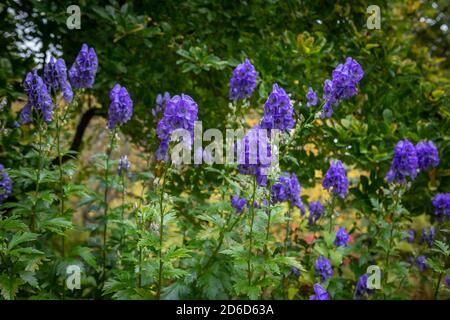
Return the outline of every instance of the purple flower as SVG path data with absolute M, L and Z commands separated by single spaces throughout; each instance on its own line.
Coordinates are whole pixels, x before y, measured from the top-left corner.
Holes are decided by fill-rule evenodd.
M 331 117 L 333 111 L 331 105 L 338 106 L 342 100 L 350 98 L 357 94 L 358 90 L 357 87 L 364 74 L 363 70 L 357 61 L 348 56 L 344 64 L 339 64 L 334 70 L 332 74 L 332 80 L 325 80 L 323 90 L 323 97 L 328 103 L 325 104 L 321 117 L 326 118 Z
M 31 122 L 32 109 L 39 110 L 42 114 L 43 118 L 45 122 L 49 122 L 52 120 L 53 108 L 53 103 L 46 86 L 42 78 L 38 74 L 36 70 L 32 70 L 34 71 L 28 73 L 24 81 L 24 87 L 25 91 L 28 95 L 28 101 L 22 110 L 20 115 L 21 121 L 24 124 Z
M 333 276 L 333 272 L 332 267 L 330 261 L 326 258 L 322 256 L 320 256 L 316 261 L 315 265 L 315 269 L 316 273 L 320 276 L 322 282 L 326 281 L 327 279 L 332 277 Z
M 417 175 L 418 165 L 418 159 L 416 149 L 412 143 L 406 139 L 398 142 L 394 149 L 394 156 L 389 170 L 386 176 L 388 183 L 391 183 L 395 180 L 397 183 L 402 184 L 406 183 L 406 177 L 410 176 L 411 180 L 415 180 Z
M 330 300 L 330 297 L 326 290 L 318 283 L 317 283 L 313 285 L 315 295 L 310 296 L 310 300 Z
M 118 175 L 122 175 L 122 173 L 128 174 L 127 173 L 129 172 L 131 165 L 131 164 L 126 154 L 119 159 L 117 170 Z
M 359 279 L 357 283 L 356 288 L 354 295 L 354 299 L 358 300 L 363 298 L 363 297 L 365 293 L 370 294 L 371 294 L 375 291 L 373 289 L 369 289 L 367 286 L 368 276 L 367 274 L 363 274 Z
M 158 114 L 164 112 L 165 107 L 171 98 L 169 93 L 167 92 L 166 91 L 163 95 L 159 94 L 157 95 L 156 102 L 156 107 L 151 111 L 153 116 L 153 117 L 157 117 Z
M 256 83 L 257 73 L 254 67 L 247 58 L 244 63 L 240 64 L 234 69 L 233 74 L 230 80 L 230 86 L 229 99 L 235 101 L 250 98 L 252 94 L 256 87 Z
M 88 48 L 87 44 L 83 44 L 82 47 L 69 71 L 69 75 L 70 81 L 73 87 L 78 89 L 85 88 L 90 88 L 93 86 L 98 66 L 98 60 L 94 48 Z
M 294 206 L 298 207 L 300 210 L 302 215 L 304 215 L 305 211 L 303 203 L 300 196 L 301 186 L 294 172 L 290 175 L 286 173 L 279 177 L 276 183 L 272 186 L 271 193 L 271 201 L 273 204 L 288 201 Z
M 443 221 L 445 216 L 450 219 L 450 194 L 448 193 L 439 193 L 432 199 L 432 203 L 435 209 L 435 214 L 438 221 L 441 222 Z
M 241 213 L 244 209 L 247 203 L 247 200 L 244 198 L 240 198 L 236 195 L 233 195 L 231 199 L 231 206 L 236 209 L 237 214 L 238 213 Z
M 347 194 L 349 186 L 349 182 L 346 176 L 346 173 L 343 165 L 340 160 L 335 160 L 337 161 L 333 161 L 324 178 L 322 185 L 325 190 L 329 190 L 336 196 L 343 198 L 345 198 Z
M 349 240 L 349 235 L 344 227 L 340 227 L 342 228 L 339 228 L 336 234 L 336 239 L 335 237 L 334 245 L 338 246 L 346 246 Z
M 51 56 L 49 63 L 45 64 L 44 69 L 44 81 L 50 94 L 52 89 L 55 93 L 58 89 L 62 92 L 64 100 L 68 103 L 72 101 L 73 97 L 73 93 L 72 88 L 67 78 L 67 71 L 66 64 L 64 60 L 60 58 L 56 60 Z
M 433 225 L 428 231 L 425 227 L 423 230 L 421 240 L 422 243 L 427 243 L 429 247 L 432 247 L 435 237 L 435 229 Z
M 415 236 L 415 231 L 412 229 L 408 229 L 406 233 L 407 233 L 406 237 L 404 238 L 407 242 L 412 243 L 414 242 Z
M 420 141 L 415 147 L 418 159 L 418 163 L 419 169 L 423 170 L 427 170 L 430 167 L 436 167 L 439 163 L 440 160 L 438 151 L 436 147 L 432 141 Z
M 0 204 L 1 206 L 2 202 L 8 198 L 12 191 L 12 183 L 10 178 L 8 174 L 5 170 L 3 165 L 1 163 L 0 165 Z
M 308 224 L 311 226 L 315 224 L 318 219 L 322 216 L 324 212 L 324 208 L 320 201 L 315 201 L 317 202 L 311 202 L 309 205 L 309 211 L 310 213 L 308 219 Z
M 284 131 L 292 129 L 294 125 L 293 114 L 293 107 L 289 97 L 284 90 L 274 83 L 272 91 L 269 96 L 264 106 L 264 115 L 261 121 L 261 128 L 268 129 L 278 129 Z
M 291 270 L 291 272 L 294 276 L 299 277 L 301 274 L 300 270 L 298 268 L 294 267 L 292 267 Z
M 309 88 L 306 96 L 307 100 L 307 104 L 306 105 L 307 107 L 316 106 L 318 101 L 318 98 L 316 94 L 310 86 Z
M 416 262 L 418 266 L 420 272 L 424 272 L 426 269 L 426 257 L 422 255 L 416 258 Z
M 257 125 L 250 130 L 245 136 L 244 138 L 236 143 L 237 153 L 238 167 L 241 174 L 254 175 L 258 186 L 266 186 L 268 170 L 271 164 L 272 158 L 270 142 L 268 141 L 267 132 L 266 130 L 262 129 Z
M 133 112 L 133 103 L 125 87 L 122 87 L 118 84 L 116 84 L 111 91 L 110 94 L 111 103 L 109 108 L 108 117 L 108 128 L 113 129 L 118 124 L 124 124 L 130 120 Z
M 447 276 L 446 275 L 445 282 L 448 288 L 450 288 L 450 278 Z
M 156 153 L 157 160 L 168 160 L 168 156 L 167 154 L 172 133 L 178 129 L 188 130 L 191 134 L 191 140 L 185 142 L 192 146 L 195 122 L 197 120 L 198 112 L 198 106 L 194 100 L 189 96 L 181 93 L 181 96 L 177 95 L 173 97 L 167 102 L 164 110 L 162 119 L 159 122 L 157 126 L 157 135 L 160 140 L 160 145 Z

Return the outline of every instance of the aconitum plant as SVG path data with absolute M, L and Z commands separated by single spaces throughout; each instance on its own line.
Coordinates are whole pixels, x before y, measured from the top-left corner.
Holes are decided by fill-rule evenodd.
M 363 274 L 359 279 L 357 283 L 356 288 L 354 295 L 354 299 L 358 300 L 363 298 L 364 294 L 366 293 L 370 295 L 371 294 L 373 294 L 374 290 L 367 287 L 368 276 L 367 274 Z
M 231 197 L 231 206 L 235 209 L 237 213 L 242 213 L 247 203 L 247 200 L 244 198 L 239 198 L 238 194 Z
M 119 176 L 123 174 L 128 174 L 131 167 L 131 164 L 129 160 L 127 155 L 123 155 L 119 160 L 117 170 L 117 172 Z
M 156 107 L 151 110 L 153 111 L 151 111 L 154 118 L 156 118 L 157 117 L 159 113 L 163 113 L 165 108 L 167 104 L 170 100 L 170 94 L 167 92 L 163 93 L 165 94 L 158 94 L 156 98 Z
M 416 258 L 416 262 L 420 272 L 425 272 L 425 271 L 427 267 L 426 261 L 426 257 L 422 255 L 421 255 Z
M 409 140 L 405 139 L 398 142 L 394 149 L 394 155 L 391 166 L 386 176 L 387 181 L 391 183 L 395 181 L 400 184 L 406 184 L 406 177 L 410 177 L 411 180 L 415 180 L 417 173 L 419 167 L 417 154 L 416 149 L 412 143 Z
M 309 226 L 311 226 L 315 224 L 320 218 L 322 216 L 323 216 L 325 209 L 323 205 L 322 205 L 320 201 L 317 201 L 309 203 L 309 211 L 308 222 Z
M 287 94 L 284 89 L 278 86 L 278 84 L 274 84 L 271 92 L 264 106 L 264 115 L 261 121 L 261 128 L 266 129 L 277 129 L 281 131 L 286 131 L 292 129 L 294 125 L 293 114 L 293 107 L 290 98 Z
M 192 145 L 195 122 L 197 120 L 198 112 L 198 104 L 188 95 L 182 94 L 172 97 L 167 103 L 163 115 L 157 126 L 157 135 L 160 140 L 160 145 L 156 153 L 157 160 L 168 160 L 168 152 L 171 135 L 176 129 L 183 129 L 189 131 L 191 134 L 191 139 L 185 142 L 190 146 Z
M 300 197 L 301 186 L 295 174 L 295 173 L 290 174 L 286 173 L 279 177 L 276 183 L 272 185 L 271 192 L 271 200 L 273 204 L 288 201 L 291 205 L 296 207 L 300 209 L 303 216 L 305 212 L 305 209 L 302 201 Z
M 327 291 L 318 283 L 317 283 L 313 285 L 314 292 L 315 294 L 311 296 L 310 295 L 310 300 L 330 300 L 330 297 Z
M 82 47 L 69 71 L 69 78 L 73 88 L 81 89 L 84 88 L 92 88 L 94 83 L 97 70 L 98 66 L 98 61 L 96 53 L 93 47 L 89 48 L 87 44 L 83 44 Z
M 339 64 L 332 73 L 332 80 L 325 80 L 323 90 L 323 99 L 326 101 L 323 107 L 322 118 L 328 118 L 332 116 L 333 112 L 332 106 L 337 107 L 342 100 L 350 98 L 357 94 L 358 90 L 357 86 L 364 75 L 364 71 L 358 62 L 350 57 L 348 57 L 344 64 Z
M 435 212 L 436 219 L 440 222 L 442 222 L 446 216 L 449 220 L 450 218 L 450 194 L 448 193 L 439 193 L 432 199 L 432 203 L 435 209 L 434 214 Z
M 42 78 L 38 75 L 37 70 L 32 70 L 34 71 L 28 73 L 24 81 L 23 85 L 26 92 L 28 96 L 28 101 L 21 111 L 20 116 L 22 124 L 30 123 L 32 120 L 32 113 L 33 109 L 41 113 L 43 118 L 45 122 L 49 122 L 52 120 L 53 110 L 53 103 L 50 95 L 46 85 Z
M 0 166 L 0 204 L 1 204 L 8 198 L 12 191 L 12 183 L 10 178 L 3 165 L 1 163 Z
M 250 98 L 252 94 L 256 87 L 257 72 L 254 67 L 248 59 L 245 59 L 245 61 L 234 69 L 233 74 L 230 80 L 230 86 L 229 99 L 233 101 L 241 100 L 245 99 Z
M 44 81 L 50 93 L 51 91 L 55 92 L 60 91 L 66 103 L 70 103 L 73 98 L 73 93 L 72 88 L 68 80 L 67 75 L 67 71 L 66 64 L 64 60 L 60 58 L 56 60 L 54 57 L 51 57 L 49 62 L 44 66 Z
M 428 244 L 429 247 L 432 247 L 433 243 L 435 239 L 436 234 L 435 227 L 433 226 L 428 229 L 424 228 L 422 233 L 421 242 L 424 243 Z
M 116 84 L 113 88 L 110 93 L 111 104 L 110 105 L 108 114 L 109 116 L 107 125 L 109 129 L 113 129 L 119 124 L 124 124 L 130 120 L 133 112 L 133 103 L 128 92 L 125 87 L 123 87 L 118 84 Z
M 316 274 L 320 276 L 322 282 L 326 282 L 325 281 L 333 276 L 333 272 L 332 267 L 330 261 L 325 257 L 321 256 L 316 260 L 315 267 Z
M 307 104 L 306 105 L 307 107 L 316 106 L 318 102 L 318 98 L 316 94 L 310 86 L 309 88 L 306 96 L 307 100 Z
M 436 147 L 432 141 L 420 141 L 415 147 L 418 159 L 418 165 L 420 170 L 426 170 L 432 167 L 437 167 L 440 160 L 438 151 Z
M 334 245 L 338 246 L 346 246 L 349 241 L 350 238 L 348 233 L 345 227 L 340 227 L 342 228 L 339 228 L 336 234 L 335 240 L 334 241 Z
M 347 194 L 349 186 L 349 182 L 347 178 L 344 166 L 340 160 L 333 161 L 326 174 L 323 180 L 322 185 L 324 189 L 330 191 L 334 195 L 343 198 L 345 198 Z

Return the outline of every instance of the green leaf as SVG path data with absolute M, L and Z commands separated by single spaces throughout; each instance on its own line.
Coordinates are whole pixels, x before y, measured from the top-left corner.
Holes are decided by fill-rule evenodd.
M 92 253 L 92 250 L 89 248 L 81 246 L 78 246 L 73 250 L 73 254 L 76 255 L 80 256 L 88 265 L 94 268 L 98 267 L 97 266 L 97 262 L 95 257 Z
M 8 250 L 14 249 L 13 248 L 16 246 L 22 243 L 36 240 L 38 236 L 38 234 L 29 232 L 26 232 L 22 233 L 14 234 L 10 242 L 9 241 Z

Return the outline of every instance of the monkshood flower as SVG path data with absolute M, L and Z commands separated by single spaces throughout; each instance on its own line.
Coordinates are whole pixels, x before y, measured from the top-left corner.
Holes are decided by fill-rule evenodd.
M 82 47 L 69 71 L 69 78 L 73 88 L 81 89 L 82 88 L 90 88 L 93 86 L 98 66 L 98 60 L 94 48 L 88 48 L 87 44 L 83 44 Z
M 420 141 L 415 147 L 418 159 L 418 165 L 420 170 L 426 170 L 431 167 L 437 167 L 440 161 L 438 150 L 432 141 Z
M 133 112 L 133 103 L 125 87 L 123 87 L 118 84 L 116 84 L 113 88 L 110 93 L 111 104 L 110 105 L 108 115 L 108 129 L 114 129 L 117 124 L 124 124 L 130 120 Z
M 318 98 L 316 94 L 310 86 L 309 88 L 306 96 L 307 100 L 307 104 L 306 105 L 307 107 L 316 106 L 318 101 Z
M 292 267 L 291 270 L 291 272 L 294 276 L 299 277 L 301 274 L 300 270 L 298 268 L 294 267 Z
M 448 288 L 450 288 L 450 278 L 447 276 L 446 275 L 445 282 Z
M 427 243 L 429 247 L 432 247 L 433 243 L 435 239 L 435 229 L 433 225 L 428 231 L 425 227 L 423 230 L 421 240 L 422 243 Z
M 229 99 L 233 101 L 242 100 L 251 97 L 252 94 L 256 87 L 256 83 L 257 73 L 254 67 L 248 59 L 245 59 L 245 61 L 234 69 L 233 74 L 230 80 L 230 86 Z
M 416 258 L 416 262 L 418 266 L 420 272 L 424 272 L 426 269 L 426 257 L 422 255 Z
M 195 122 L 197 120 L 198 112 L 198 106 L 194 100 L 190 96 L 183 94 L 172 97 L 167 103 L 164 110 L 162 119 L 158 123 L 156 132 L 160 141 L 160 145 L 156 153 L 157 160 L 168 160 L 168 156 L 167 154 L 171 137 L 171 135 L 175 130 L 180 129 L 188 130 L 191 134 L 191 139 L 185 142 L 192 146 Z
M 129 160 L 127 155 L 125 155 L 120 158 L 118 163 L 117 172 L 119 176 L 123 174 L 128 174 L 129 171 L 131 167 L 131 164 Z
M 165 107 L 170 99 L 171 98 L 169 93 L 167 92 L 166 92 L 162 95 L 163 94 L 158 94 L 156 100 L 156 107 L 151 110 L 153 117 L 157 117 L 158 114 L 164 112 Z
M 323 180 L 322 186 L 325 190 L 329 190 L 336 196 L 343 198 L 347 195 L 349 184 L 343 164 L 340 160 L 335 160 L 337 161 L 333 161 L 326 174 Z
M 348 233 L 344 227 L 340 227 L 342 228 L 339 228 L 336 234 L 336 237 L 334 241 L 334 245 L 338 246 L 346 246 L 350 238 Z
M 264 106 L 264 115 L 261 121 L 261 128 L 268 129 L 277 129 L 283 131 L 289 130 L 293 128 L 294 124 L 293 116 L 293 107 L 290 99 L 286 92 L 280 87 L 276 84 L 274 84 L 271 92 Z
M 367 274 L 363 274 L 359 279 L 357 283 L 356 288 L 354 295 L 354 299 L 358 300 L 363 298 L 363 297 L 365 293 L 370 294 L 371 294 L 375 291 L 373 289 L 369 289 L 367 286 L 368 276 Z
M 364 71 L 357 61 L 348 56 L 344 64 L 339 64 L 334 70 L 332 74 L 332 80 L 325 80 L 323 90 L 323 98 L 329 103 L 324 105 L 324 109 L 321 116 L 323 118 L 330 118 L 333 112 L 332 105 L 337 107 L 342 100 L 350 98 L 357 94 L 358 90 L 357 86 L 364 75 Z
M 445 216 L 450 219 L 450 194 L 448 193 L 439 193 L 432 199 L 432 203 L 435 209 L 435 214 L 438 221 L 441 222 L 444 220 Z
M 323 215 L 324 211 L 324 206 L 319 202 L 321 201 L 317 201 L 315 202 L 311 202 L 309 205 L 309 211 L 310 213 L 308 219 L 308 223 L 310 226 L 314 225 L 319 218 Z
M 394 149 L 394 156 L 389 170 L 386 176 L 388 183 L 395 181 L 400 184 L 406 183 L 406 177 L 410 177 L 414 181 L 417 175 L 418 165 L 418 159 L 416 149 L 412 143 L 406 139 L 405 139 L 398 142 Z
M 244 198 L 239 198 L 238 194 L 231 197 L 231 206 L 235 209 L 237 213 L 241 213 L 244 209 L 247 203 L 247 200 Z
M 32 112 L 33 108 L 41 112 L 45 122 L 49 122 L 52 120 L 53 108 L 53 103 L 47 88 L 42 78 L 38 75 L 37 70 L 32 70 L 34 71 L 28 73 L 24 81 L 24 89 L 28 96 L 28 101 L 20 113 L 21 123 L 25 124 L 31 122 Z
M 52 90 L 56 92 L 60 90 L 66 103 L 70 103 L 73 98 L 73 93 L 72 88 L 68 80 L 67 75 L 67 71 L 66 64 L 64 60 L 60 58 L 56 60 L 52 56 L 49 61 L 44 67 L 44 81 L 50 94 Z
M 267 186 L 267 175 L 271 164 L 272 158 L 270 142 L 267 135 L 267 130 L 261 129 L 259 125 L 255 125 L 244 137 L 244 138 L 236 143 L 237 153 L 238 168 L 241 174 L 254 175 L 258 186 Z
M 320 275 L 322 283 L 323 282 L 324 282 L 329 278 L 333 277 L 333 272 L 332 267 L 330 261 L 326 258 L 322 256 L 321 256 L 316 260 L 315 267 L 316 274 Z
M 408 229 L 406 233 L 406 237 L 403 239 L 410 243 L 413 243 L 415 238 L 415 231 L 412 229 Z
M 318 283 L 317 283 L 313 285 L 315 295 L 310 296 L 310 300 L 330 300 L 330 297 L 327 291 Z
M 8 174 L 5 170 L 3 165 L 1 163 L 0 165 L 0 204 L 2 204 L 2 202 L 8 198 L 12 191 L 12 183 L 10 178 Z
M 287 173 L 279 177 L 276 183 L 272 186 L 271 193 L 271 200 L 273 204 L 282 202 L 289 201 L 292 206 L 296 206 L 300 209 L 302 216 L 306 212 L 302 201 L 300 195 L 301 190 L 301 186 L 294 172 L 290 175 Z

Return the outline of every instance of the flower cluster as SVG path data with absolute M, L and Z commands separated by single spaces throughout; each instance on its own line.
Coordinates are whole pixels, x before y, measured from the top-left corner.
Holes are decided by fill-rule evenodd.
M 422 255 L 416 258 L 416 262 L 420 272 L 424 272 L 426 269 L 426 257 Z
M 449 219 L 450 219 L 450 193 L 439 193 L 432 199 L 432 203 L 435 209 L 435 214 L 438 221 L 441 222 L 444 220 L 445 216 Z
M 11 193 L 12 191 L 12 183 L 10 178 L 8 174 L 5 170 L 3 165 L 1 163 L 0 165 L 0 204 L 5 200 L 6 200 Z
M 306 106 L 309 107 L 317 105 L 318 99 L 318 98 L 316 94 L 310 86 L 309 88 L 306 97 L 307 98 L 307 102 Z
M 123 174 L 127 174 L 129 171 L 131 167 L 131 164 L 129 160 L 127 155 L 125 155 L 120 158 L 118 163 L 117 172 L 119 176 Z
M 130 120 L 132 115 L 133 109 L 133 103 L 125 87 L 123 87 L 118 84 L 116 84 L 111 91 L 110 94 L 111 103 L 109 108 L 108 117 L 108 129 L 114 129 L 117 124 L 123 124 Z
M 282 202 L 289 201 L 292 206 L 298 207 L 304 216 L 305 211 L 303 203 L 300 197 L 301 186 L 294 172 L 290 176 L 286 173 L 279 177 L 276 183 L 272 186 L 271 191 L 271 200 L 273 204 Z
M 363 298 L 361 297 L 363 297 L 365 293 L 370 294 L 371 294 L 375 291 L 373 289 L 369 289 L 367 286 L 368 276 L 367 274 L 363 274 L 359 279 L 357 283 L 356 288 L 354 295 L 354 299 L 358 300 Z
M 336 196 L 343 198 L 347 195 L 349 184 L 343 164 L 340 160 L 335 160 L 337 161 L 333 161 L 324 178 L 322 185 L 325 190 L 332 188 L 331 192 Z
M 321 115 L 322 118 L 327 118 L 331 117 L 333 112 L 332 105 L 337 107 L 343 99 L 350 98 L 357 94 L 358 91 L 357 86 L 364 75 L 364 71 L 357 61 L 348 56 L 344 64 L 339 64 L 332 73 L 332 80 L 325 80 L 323 90 L 323 97 L 326 101 L 324 105 L 322 114 Z
M 254 67 L 248 59 L 245 59 L 245 61 L 234 69 L 233 74 L 230 80 L 230 89 L 229 96 L 230 100 L 234 101 L 241 100 L 251 97 L 252 94 L 256 87 L 256 83 L 257 73 Z
M 308 223 L 310 226 L 314 225 L 319 218 L 323 215 L 324 211 L 324 206 L 319 202 L 321 201 L 317 201 L 309 203 L 309 210 Z
M 83 44 L 82 47 L 69 71 L 69 76 L 72 86 L 79 89 L 84 88 L 90 88 L 93 86 L 98 66 L 98 61 L 97 56 L 94 49 L 87 46 L 87 44 Z
M 410 243 L 413 243 L 415 238 L 415 231 L 413 229 L 409 229 L 408 231 L 407 229 L 405 240 Z
M 320 284 L 317 283 L 313 285 L 315 295 L 310 296 L 310 300 L 330 300 L 330 297 L 328 293 Z
M 433 243 L 435 239 L 436 234 L 435 233 L 435 229 L 433 225 L 428 231 L 425 227 L 423 230 L 421 240 L 422 243 L 427 243 L 429 247 L 432 247 Z
M 157 160 L 167 160 L 168 158 L 167 152 L 168 152 L 171 135 L 175 130 L 180 129 L 188 130 L 191 134 L 191 140 L 185 142 L 192 146 L 193 135 L 195 123 L 198 115 L 198 106 L 194 100 L 190 96 L 183 94 L 172 97 L 169 101 L 168 101 L 164 110 L 162 119 L 159 122 L 157 126 L 157 135 L 160 140 L 160 145 L 156 153 Z
M 348 233 L 344 227 L 340 227 L 342 228 L 339 228 L 336 234 L 336 237 L 334 241 L 334 245 L 338 246 L 346 246 L 350 238 Z
M 426 170 L 431 167 L 437 167 L 440 161 L 438 150 L 432 141 L 420 141 L 415 147 L 417 155 L 418 161 L 418 167 L 422 170 Z
M 274 84 L 271 92 L 264 106 L 264 115 L 261 121 L 261 128 L 268 129 L 277 129 L 283 131 L 289 130 L 293 128 L 294 124 L 293 116 L 293 107 L 290 98 L 287 94 L 284 89 L 280 87 L 276 84 Z
M 267 182 L 267 176 L 272 160 L 272 156 L 270 143 L 268 139 L 266 130 L 263 130 L 257 125 L 248 132 L 244 138 L 236 143 L 238 167 L 241 174 L 255 175 L 258 186 L 266 186 Z
M 151 111 L 154 118 L 156 118 L 159 113 L 163 113 L 165 108 L 165 107 L 170 99 L 171 98 L 169 93 L 167 92 L 166 92 L 162 95 L 163 94 L 158 94 L 156 98 L 156 107 L 151 110 L 153 111 Z
M 316 273 L 317 274 L 321 277 L 321 281 L 324 282 L 329 278 L 333 277 L 333 272 L 332 267 L 330 261 L 326 258 L 322 256 L 320 256 L 316 261 L 315 265 L 315 269 Z
M 56 60 L 52 56 L 49 61 L 44 67 L 44 81 L 50 93 L 52 90 L 55 92 L 59 90 L 62 92 L 63 98 L 67 103 L 71 102 L 73 98 L 73 93 L 72 88 L 68 80 L 67 75 L 67 71 L 66 64 L 64 60 L 60 58 Z
M 394 149 L 394 156 L 389 170 L 386 176 L 388 183 L 392 183 L 394 180 L 400 184 L 406 183 L 406 177 L 410 177 L 414 181 L 417 175 L 418 165 L 418 159 L 415 147 L 409 140 L 405 139 L 398 142 Z
M 40 111 L 42 115 L 45 122 L 49 122 L 52 120 L 53 108 L 53 103 L 50 95 L 46 85 L 42 78 L 38 75 L 37 70 L 32 70 L 34 71 L 28 73 L 24 81 L 24 89 L 28 96 L 28 101 L 22 110 L 20 114 L 21 122 L 24 124 L 28 123 L 32 121 L 32 112 L 33 108 Z
M 238 194 L 231 197 L 231 206 L 235 209 L 237 213 L 241 213 L 244 209 L 247 203 L 247 200 L 244 198 L 239 198 Z

